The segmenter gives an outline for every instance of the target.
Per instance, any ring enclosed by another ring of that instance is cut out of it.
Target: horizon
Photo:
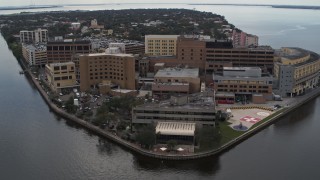
[[[248,5],[284,5],[307,6],[320,6],[320,2],[317,0],[303,0],[305,1],[297,0],[264,0],[257,2],[253,0],[226,0],[222,3],[218,0],[204,0],[197,2],[192,1],[194,0],[187,0],[183,2],[179,0],[175,0],[171,1],[167,0],[159,1],[161,0],[152,1],[152,2],[144,0],[137,0],[134,2],[127,0],[122,1],[116,0],[93,0],[89,4],[87,0],[56,0],[54,4],[52,1],[42,0],[12,0],[10,1],[6,0],[1,2],[0,3],[0,7],[4,7],[25,6],[33,6],[56,5],[62,6],[71,5],[88,5],[111,4],[223,4],[228,4],[233,5],[231,4]]]

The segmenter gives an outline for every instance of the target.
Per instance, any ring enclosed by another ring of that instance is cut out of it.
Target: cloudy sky
[[[222,0],[224,1],[218,0],[133,0],[89,0],[91,1],[85,0],[53,0],[55,1],[49,0],[0,0],[0,6],[12,6],[27,5],[34,4],[38,5],[51,4],[76,4],[78,3],[85,4],[89,2],[92,3],[130,3],[134,2],[139,3],[189,3],[238,3],[259,4],[279,4],[300,5],[315,5],[320,6],[320,0]]]

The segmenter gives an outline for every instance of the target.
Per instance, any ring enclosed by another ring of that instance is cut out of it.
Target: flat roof
[[[224,72],[226,70],[232,71],[247,70],[261,70],[261,68],[259,67],[223,67]]]
[[[65,62],[61,63],[51,63],[50,66],[60,66],[72,64],[72,65],[76,64],[73,62]]]
[[[145,38],[177,38],[181,35],[145,35]]]
[[[35,44],[23,44],[23,47],[29,50],[40,51],[44,51],[44,53],[47,49],[47,47],[45,43],[39,43]]]
[[[172,122],[158,122],[156,128],[156,134],[167,135],[190,136],[194,136],[195,132],[195,123],[190,123]]]
[[[91,54],[79,55],[82,56],[88,56],[92,57],[97,56],[111,56],[126,57],[135,57],[131,54],[115,54],[101,53],[89,53]]]
[[[122,89],[114,89],[110,91],[116,92],[123,93],[137,92],[136,91],[136,90]]]
[[[158,77],[190,77],[195,78],[199,77],[199,68],[189,68],[191,69],[183,68],[164,68],[166,69],[161,69],[155,74],[155,78]]]

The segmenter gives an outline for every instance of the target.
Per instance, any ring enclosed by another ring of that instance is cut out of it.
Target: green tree
[[[167,146],[169,150],[174,150],[175,146],[176,148],[177,142],[176,140],[170,140],[168,141],[167,142]]]
[[[148,125],[140,129],[140,130],[136,137],[137,142],[138,142],[143,146],[148,149],[152,148],[152,147],[155,143],[156,138],[155,129],[153,125]]]

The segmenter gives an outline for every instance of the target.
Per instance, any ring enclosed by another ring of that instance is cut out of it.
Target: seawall
[[[162,154],[146,150],[141,148],[137,145],[124,140],[117,136],[100,128],[89,123],[88,122],[68,113],[63,110],[59,108],[53,103],[51,101],[45,91],[41,87],[38,81],[34,78],[29,70],[25,71],[30,77],[32,81],[37,88],[41,95],[52,111],[59,115],[67,120],[70,120],[80,125],[85,128],[94,132],[101,136],[109,139],[116,143],[137,153],[148,157],[167,160],[189,160],[203,158],[211,156],[217,155],[231,148],[262,130],[272,124],[280,118],[284,116],[302,105],[319,96],[320,92],[320,87],[309,93],[307,97],[302,100],[294,105],[286,108],[278,113],[274,116],[268,120],[255,127],[236,138],[232,140],[218,148],[210,151],[192,154],[185,155],[175,154]]]

